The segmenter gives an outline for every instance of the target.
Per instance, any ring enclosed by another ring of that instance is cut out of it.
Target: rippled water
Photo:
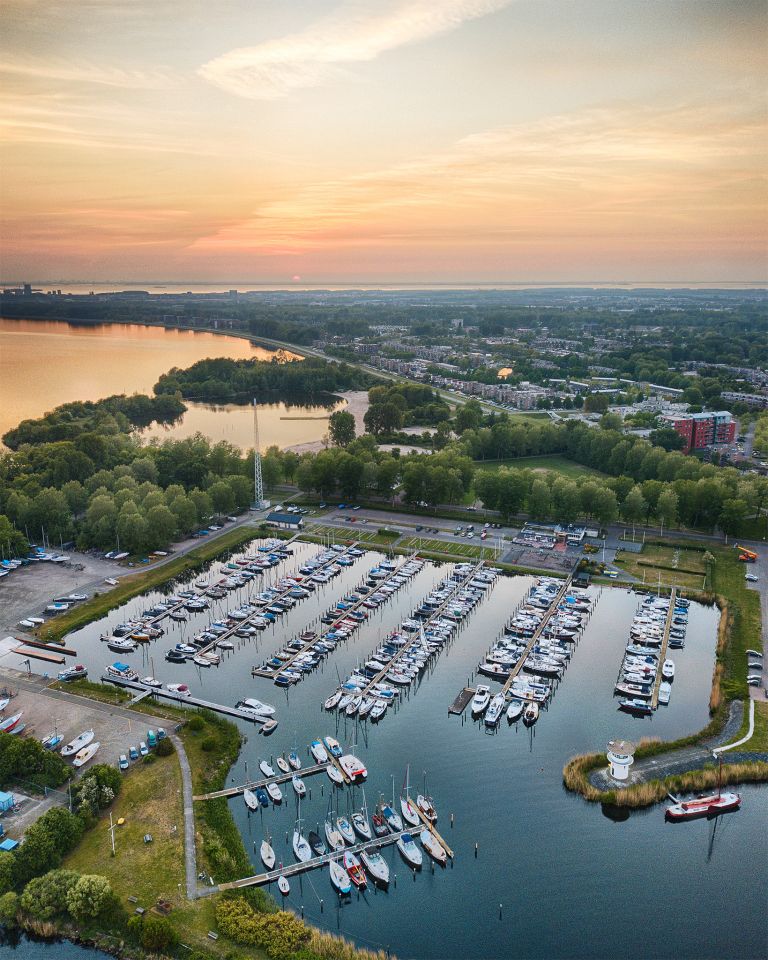
[[[127,658],[138,667],[151,666],[163,680],[183,680],[206,699],[233,704],[239,696],[254,696],[277,705],[280,726],[271,738],[261,738],[250,724],[242,725],[248,739],[231,779],[238,783],[257,770],[258,761],[297,746],[308,766],[307,744],[317,736],[333,732],[343,743],[353,743],[370,770],[364,794],[371,809],[381,793],[399,792],[408,763],[413,791],[421,788],[425,772],[440,813],[439,827],[457,855],[445,870],[427,865],[414,880],[393,846],[384,852],[396,877],[387,893],[370,890],[339,907],[325,870],[291,879],[290,905],[317,924],[353,937],[362,945],[388,947],[400,957],[441,958],[705,957],[755,958],[764,948],[768,790],[744,787],[744,809],[715,823],[666,824],[660,806],[615,820],[562,788],[561,767],[573,753],[603,748],[611,737],[674,737],[698,730],[706,723],[718,617],[713,609],[692,604],[686,649],[674,652],[677,668],[671,703],[649,720],[618,713],[612,691],[638,597],[619,589],[592,590],[596,607],[551,705],[532,730],[503,724],[495,735],[467,718],[448,717],[448,707],[529,586],[529,577],[501,578],[399,708],[374,727],[325,714],[320,704],[342,678],[451,568],[428,565],[305,681],[286,692],[264,679],[251,679],[250,668],[318,618],[332,602],[359,583],[379,555],[369,553],[259,636],[257,642],[246,641],[213,670],[166,664],[161,655],[169,644],[199,629],[210,617],[204,614],[183,625],[169,624],[167,637]],[[294,862],[289,842],[297,812],[293,792],[280,807],[249,814],[239,796],[230,804],[258,873],[262,867],[254,851],[265,835],[271,835],[279,859]],[[156,595],[135,600],[70,639],[94,675],[113,658],[97,639],[104,628],[148,607]],[[305,831],[323,822],[331,783],[321,776],[306,779],[311,795],[302,805]],[[267,577],[273,580],[319,549],[306,544]],[[217,617],[248,596],[244,588],[215,609]],[[354,794],[348,789],[336,793],[337,805],[344,811]],[[362,803],[362,791],[355,791],[354,805]]]

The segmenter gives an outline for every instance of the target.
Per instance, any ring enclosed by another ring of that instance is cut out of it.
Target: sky
[[[3,280],[254,282],[758,282],[767,281],[768,5],[762,0],[215,0],[3,0],[0,10],[0,189]]]

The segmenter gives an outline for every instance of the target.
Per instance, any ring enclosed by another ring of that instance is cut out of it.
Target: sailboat
[[[262,841],[260,848],[260,856],[263,863],[267,870],[273,870],[275,863],[275,853],[270,843],[266,839]]]
[[[292,785],[298,797],[300,798],[306,795],[306,786],[303,780],[298,776],[295,773],[292,778]]]
[[[363,791],[363,806],[361,810],[353,813],[351,817],[352,826],[357,834],[365,840],[372,840],[372,832],[368,817],[367,805],[365,798],[365,794]]]
[[[381,811],[389,829],[393,832],[400,832],[403,828],[402,818],[395,812],[394,805],[394,776],[392,777],[393,789],[393,796],[392,805],[384,804],[381,807]]]
[[[324,826],[324,830],[329,849],[338,851],[345,849],[346,844],[343,837],[339,832],[332,818],[331,803],[329,798],[329,804]]]
[[[421,833],[419,838],[424,848],[431,857],[441,865],[445,865],[447,858],[447,854],[444,848],[430,830],[424,829]]]
[[[287,896],[290,891],[290,885],[288,879],[283,874],[278,878],[277,885],[280,892],[283,896]]]
[[[351,845],[355,844],[355,835],[354,830],[349,820],[344,816],[338,816],[335,822],[338,831],[345,841]]]
[[[676,802],[665,810],[665,818],[674,821],[688,820],[704,816],[711,816],[738,809],[741,803],[741,798],[739,794],[727,792],[723,793],[721,789],[722,775],[722,758],[718,754],[718,788],[716,794],[706,795],[701,795],[689,801],[682,801],[670,796]]]
[[[346,870],[335,860],[331,859],[329,862],[329,871],[332,884],[342,896],[351,893],[351,880]]]
[[[387,822],[385,817],[383,814],[383,804],[384,806],[383,796],[380,796],[380,800],[371,819],[373,830],[377,837],[385,836],[389,832]]]
[[[417,826],[422,822],[417,809],[410,799],[409,772],[409,767],[407,765],[406,776],[400,798],[400,806],[402,815],[404,820],[411,825]]]
[[[417,795],[416,803],[423,816],[432,823],[436,822],[438,818],[437,812],[432,797],[427,794],[426,783],[426,771],[424,771],[424,782],[423,793]]]
[[[245,787],[243,794],[244,802],[249,809],[255,811],[259,805],[258,799],[253,791]]]
[[[297,819],[293,833],[292,844],[293,850],[297,860],[301,862],[305,862],[313,858],[312,850],[307,840],[301,833],[301,818]]]
[[[69,756],[75,754],[92,741],[95,735],[93,730],[89,730],[83,732],[63,747],[61,751],[61,756]]]
[[[308,832],[308,840],[314,854],[316,857],[324,856],[327,852],[327,847],[325,843],[316,831],[313,830]]]

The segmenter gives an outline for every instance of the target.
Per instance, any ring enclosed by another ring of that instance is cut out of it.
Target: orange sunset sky
[[[326,282],[595,281],[759,282],[766,279],[766,3],[759,0],[198,0],[5,0],[0,9],[0,86],[2,101],[2,280],[94,280],[285,281],[294,276]]]

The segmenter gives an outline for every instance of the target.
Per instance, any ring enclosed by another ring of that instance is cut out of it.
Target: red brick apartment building
[[[729,412],[724,411],[706,413],[675,415],[667,415],[660,418],[665,424],[675,430],[685,441],[684,453],[707,449],[713,445],[731,443],[735,435],[735,422]]]

